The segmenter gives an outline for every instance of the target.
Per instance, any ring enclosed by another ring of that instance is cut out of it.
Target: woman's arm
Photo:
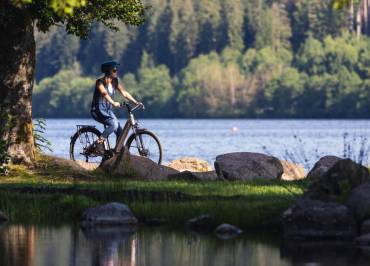
[[[133,96],[125,90],[123,84],[118,84],[117,88],[123,97],[124,97],[131,101],[135,104],[139,104],[139,102],[133,98]]]
[[[115,102],[110,96],[106,90],[102,83],[98,83],[98,88],[99,92],[103,95],[104,98],[115,107],[120,107],[120,103],[119,102]]]

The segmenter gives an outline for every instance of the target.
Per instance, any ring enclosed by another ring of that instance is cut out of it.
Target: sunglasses
[[[115,73],[119,70],[116,69],[113,69],[112,72]]]

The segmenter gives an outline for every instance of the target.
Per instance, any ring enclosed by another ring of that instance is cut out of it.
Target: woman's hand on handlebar
[[[121,104],[118,102],[113,102],[113,104],[112,105],[117,108],[121,107]]]
[[[137,106],[143,108],[141,109],[145,109],[145,107],[143,103],[141,102],[137,102],[136,106],[137,104]]]

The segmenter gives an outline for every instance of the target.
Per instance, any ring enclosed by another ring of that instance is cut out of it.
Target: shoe
[[[105,153],[105,147],[104,142],[100,142],[96,141],[94,144],[94,152],[99,155],[104,155]]]

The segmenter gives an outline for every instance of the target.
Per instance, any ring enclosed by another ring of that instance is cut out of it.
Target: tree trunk
[[[362,8],[360,3],[357,8],[356,17],[356,31],[357,39],[360,39],[362,31],[362,25],[361,12]]]
[[[0,12],[0,32],[1,34],[0,51],[0,114],[2,115],[0,129],[1,139],[5,141],[8,146],[7,150],[13,161],[31,163],[35,156],[35,147],[33,138],[32,119],[32,94],[35,64],[35,45],[33,21],[24,9],[16,7],[8,0],[3,0]]]

